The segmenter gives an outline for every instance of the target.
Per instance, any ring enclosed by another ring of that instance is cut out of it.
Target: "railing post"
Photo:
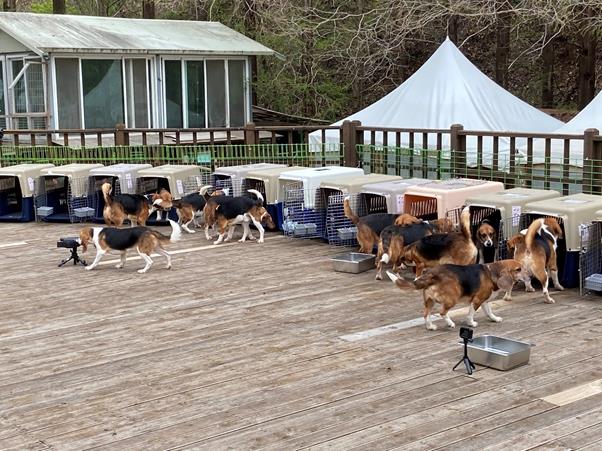
[[[257,139],[257,135],[255,125],[253,122],[249,122],[245,124],[244,137],[244,143],[247,145],[253,145],[258,144]]]
[[[356,148],[358,135],[357,127],[361,126],[361,121],[351,121],[345,120],[341,126],[342,130],[342,141],[344,149],[344,165],[348,167],[357,167],[358,163],[357,152]]]
[[[125,129],[125,124],[121,123],[117,123],[115,127],[115,145],[118,146],[125,146],[129,145],[129,136]]]
[[[599,136],[599,130],[594,128],[589,128],[584,131],[583,152],[583,185],[582,189],[584,193],[593,194],[600,194],[602,191],[600,184],[602,183],[602,169],[600,166],[602,162],[602,154],[601,147],[602,143],[594,138]]]
[[[464,175],[466,171],[466,137],[461,133],[463,130],[463,125],[459,124],[452,124],[450,131],[450,137],[451,159],[452,169],[451,173],[454,178]]]

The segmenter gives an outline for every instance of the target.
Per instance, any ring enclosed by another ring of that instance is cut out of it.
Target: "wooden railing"
[[[311,144],[309,134],[318,131],[318,142],[339,142],[345,165],[360,166],[358,146],[372,146],[395,152],[401,149],[425,149],[450,152],[452,176],[483,177],[485,173],[489,178],[502,180],[511,187],[528,180],[530,185],[551,189],[559,186],[563,193],[569,193],[573,185],[582,184],[585,192],[602,193],[602,138],[597,129],[589,129],[580,134],[525,133],[466,130],[459,123],[447,129],[427,129],[391,128],[364,126],[359,121],[345,121],[339,126],[257,126],[251,123],[243,127],[194,129],[127,129],[121,123],[112,129],[44,130],[6,130],[2,142],[3,146],[56,146],[67,147],[162,146],[192,146],[276,144],[280,145]],[[372,168],[388,166],[387,160],[382,160]],[[386,170],[400,173],[400,164]],[[379,159],[385,154],[381,150]]]

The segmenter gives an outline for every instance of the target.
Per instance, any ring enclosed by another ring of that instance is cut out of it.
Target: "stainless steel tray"
[[[527,343],[490,335],[484,335],[479,337],[474,338],[472,342],[468,343],[468,354],[473,363],[505,371],[528,363],[532,344]]]
[[[351,273],[357,274],[374,268],[375,260],[375,256],[372,254],[367,254],[355,252],[350,252],[336,256],[331,259],[333,263],[333,267],[335,271]]]

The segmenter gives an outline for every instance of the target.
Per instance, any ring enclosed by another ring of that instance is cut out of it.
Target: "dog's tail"
[[[105,205],[110,206],[113,202],[113,196],[111,195],[112,191],[112,187],[111,183],[107,182],[105,182],[101,187],[101,189],[103,194]]]
[[[412,289],[416,290],[428,288],[437,282],[437,276],[427,269],[421,274],[422,275],[413,281],[409,281],[400,277],[393,273],[387,270],[387,274],[391,280],[395,283],[398,288],[403,289]]]
[[[527,253],[531,254],[532,247],[535,237],[540,231],[544,225],[544,219],[540,218],[532,222],[528,228],[525,237],[525,245]]]
[[[260,203],[260,205],[263,205],[264,201],[264,198],[262,194],[258,191],[254,189],[249,189],[248,192],[255,195]]]
[[[465,207],[462,211],[460,217],[460,231],[462,232],[466,239],[472,241],[472,238],[470,222],[470,207]]]
[[[180,240],[182,233],[182,229],[178,223],[168,218],[168,220],[172,228],[171,236],[164,235],[160,232],[155,230],[151,230],[151,233],[155,235],[160,242],[165,243],[169,242],[174,243]]]
[[[355,225],[358,223],[360,218],[353,212],[350,206],[349,200],[349,196],[346,196],[343,202],[344,211],[344,215]]]
[[[205,185],[200,188],[199,193],[202,196],[207,200],[211,197],[208,193],[208,191],[211,187],[212,189],[212,185]]]

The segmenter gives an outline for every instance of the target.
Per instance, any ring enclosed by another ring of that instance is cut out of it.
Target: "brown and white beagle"
[[[470,228],[470,217],[469,208],[465,207],[460,216],[460,232],[453,232],[446,234],[434,234],[426,236],[405,247],[401,256],[401,262],[407,265],[416,267],[416,276],[420,276],[423,270],[428,267],[433,267],[440,264],[452,264],[467,265],[476,263],[478,254],[478,251],[472,239]]]
[[[143,269],[139,269],[137,273],[144,273],[148,271],[153,263],[150,255],[155,252],[166,257],[167,261],[167,269],[171,269],[171,255],[163,248],[167,243],[179,240],[181,233],[181,228],[176,222],[169,220],[173,231],[169,237],[149,228],[140,226],[123,229],[108,227],[85,227],[80,230],[78,242],[82,245],[84,254],[87,250],[90,242],[95,245],[97,254],[93,262],[84,269],[91,270],[97,266],[104,255],[111,250],[119,251],[121,255],[121,261],[116,267],[120,269],[125,266],[127,249],[135,248],[146,264]]]
[[[535,291],[531,283],[531,277],[534,276],[541,284],[546,303],[555,303],[549,294],[548,286],[550,277],[556,290],[564,290],[558,279],[557,252],[557,240],[563,238],[562,229],[555,218],[548,217],[537,219],[531,223],[525,234],[519,234],[510,239],[507,244],[509,251],[514,253],[513,258],[521,263],[526,291],[531,292]],[[505,300],[512,301],[511,290],[507,290]]]
[[[151,207],[149,201],[144,195],[138,194],[124,194],[112,195],[112,183],[104,182],[101,187],[105,204],[103,210],[103,217],[107,225],[121,227],[125,219],[129,219],[132,226],[139,225],[144,226],[151,212]]]
[[[477,227],[475,235],[476,244],[478,251],[478,263],[482,264],[486,263],[486,255],[485,257],[486,250],[492,251],[494,252],[486,252],[490,258],[493,253],[493,261],[497,260],[497,231],[487,220],[483,220]]]
[[[484,265],[479,264],[463,265],[445,264],[425,269],[420,276],[412,282],[405,280],[387,270],[388,277],[402,290],[409,289],[423,290],[424,314],[425,323],[427,330],[437,330],[430,317],[432,309],[435,303],[440,304],[440,312],[449,327],[455,327],[455,323],[451,319],[448,312],[457,304],[463,301],[470,304],[469,312],[467,320],[469,326],[475,327],[479,324],[474,319],[474,315],[481,305],[490,320],[494,322],[501,322],[502,318],[494,314],[488,302],[493,298],[495,292],[499,290],[509,290],[521,276],[521,264],[515,260],[504,260]]]

